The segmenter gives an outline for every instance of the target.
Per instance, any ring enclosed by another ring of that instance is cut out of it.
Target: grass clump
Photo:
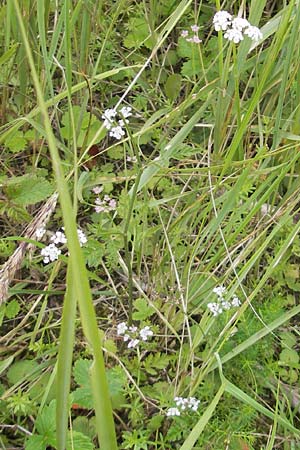
[[[0,448],[53,449],[225,449],[292,449],[300,446],[299,427],[299,280],[298,119],[299,111],[298,48],[300,13],[296,2],[218,2],[194,3],[189,0],[160,2],[116,2],[27,1],[15,0],[1,5],[2,89],[0,144],[1,148],[1,285]]]

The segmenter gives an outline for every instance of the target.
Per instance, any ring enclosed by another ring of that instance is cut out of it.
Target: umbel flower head
[[[125,134],[125,130],[122,128],[129,123],[128,117],[132,116],[131,110],[133,109],[130,107],[124,106],[118,110],[114,109],[108,109],[103,112],[102,118],[104,121],[104,126],[109,132],[109,136],[113,137],[118,140],[122,138]]]
[[[247,19],[238,17],[234,18],[231,14],[226,11],[221,10],[216,13],[213,19],[213,24],[216,31],[224,31],[224,38],[237,44],[243,40],[245,35],[256,42],[263,38],[261,31],[255,26],[251,25]]]

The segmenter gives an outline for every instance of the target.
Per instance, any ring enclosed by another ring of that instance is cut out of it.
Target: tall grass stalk
[[[91,349],[94,359],[91,369],[91,375],[99,441],[103,449],[112,450],[117,449],[113,417],[106,376],[103,356],[95,312],[93,306],[91,292],[82,252],[78,240],[76,223],[66,180],[63,172],[46,106],[27,37],[18,1],[14,0],[14,4],[23,42],[31,72],[44,124],[58,190],[70,255],[69,281],[74,284],[68,288],[69,301],[73,303],[77,297],[79,305],[83,330]],[[57,435],[58,450],[64,450],[66,441],[66,429],[61,429]],[[61,358],[67,354],[71,355],[73,350],[70,345],[73,339],[69,339],[69,348],[60,349],[58,365],[62,364]],[[62,421],[65,425],[68,412],[67,405],[62,405],[57,421]],[[68,356],[69,364],[72,357]],[[74,311],[75,305],[70,307]],[[62,380],[57,380],[58,385]],[[67,384],[64,379],[65,388]]]

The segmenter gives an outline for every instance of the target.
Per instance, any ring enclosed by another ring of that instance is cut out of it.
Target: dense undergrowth
[[[198,449],[263,450],[300,448],[299,351],[300,276],[299,153],[300,86],[299,1],[212,1],[170,0],[164,1],[38,0],[11,0],[1,3],[1,97],[0,134],[1,162],[0,317],[1,323],[0,448],[33,450],[52,449]],[[228,39],[228,25],[219,31],[214,16],[221,9],[235,17],[246,18],[263,33],[255,39],[241,27],[242,41],[235,43]]]

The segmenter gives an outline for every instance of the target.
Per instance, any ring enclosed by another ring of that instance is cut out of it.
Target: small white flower
[[[117,115],[117,111],[114,109],[108,109],[106,110],[105,110],[102,116],[102,119],[106,119],[110,121]]]
[[[105,110],[102,116],[102,118],[104,121],[104,127],[109,130],[112,128],[113,121],[115,116],[117,115],[117,111],[114,109],[108,109],[106,110]]]
[[[246,28],[250,26],[250,24],[247,19],[237,17],[232,20],[232,28],[236,29],[237,30],[242,31]]]
[[[137,332],[138,328],[135,326],[130,326],[129,329],[130,332],[133,333]]]
[[[132,339],[128,344],[128,348],[135,348],[139,343],[140,342],[139,339]]]
[[[198,400],[194,397],[189,397],[185,398],[181,397],[175,397],[174,399],[176,406],[180,411],[184,411],[190,409],[193,411],[197,411],[198,408],[200,403],[200,400]]]
[[[243,40],[244,39],[243,36],[242,32],[237,29],[231,28],[233,29],[227,29],[226,33],[224,34],[224,38],[237,44]]]
[[[244,32],[244,34],[248,36],[251,39],[256,42],[262,39],[263,37],[263,35],[259,29],[255,26],[250,25]]]
[[[222,295],[226,293],[226,288],[222,285],[218,286],[216,286],[213,290],[213,291],[218,297],[222,297],[224,296]]]
[[[115,210],[117,205],[116,200],[112,199],[107,195],[105,195],[103,200],[102,201],[99,197],[95,199],[95,204],[94,208],[96,213],[105,212],[109,212]]]
[[[136,163],[137,161],[137,160],[136,156],[130,157],[132,156],[127,156],[126,159],[127,163],[128,162]]]
[[[55,244],[53,243],[45,247],[41,250],[41,255],[44,257],[43,260],[44,263],[47,264],[50,262],[52,262],[58,259],[58,257],[61,253],[61,250],[57,248]]]
[[[232,16],[227,11],[223,11],[221,10],[216,13],[213,19],[213,23],[214,25],[215,31],[226,31],[231,24]]]
[[[110,136],[115,138],[116,139],[121,139],[125,134],[125,132],[119,124],[118,126],[114,127],[112,127],[109,133]]]
[[[131,110],[133,109],[131,107],[127,107],[125,106],[120,109],[120,113],[124,118],[128,118],[128,117],[132,116]]]
[[[103,186],[95,186],[92,190],[96,195],[100,194],[103,190]]]
[[[201,43],[202,41],[199,37],[195,35],[193,38],[193,42],[197,44]]]
[[[126,322],[122,322],[117,325],[117,334],[119,335],[123,335],[128,330],[128,326],[127,326]]]
[[[225,300],[224,300],[222,301],[221,302],[221,306],[224,310],[228,310],[231,309],[232,304],[229,302]]]
[[[150,328],[149,326],[145,326],[144,328],[140,330],[140,336],[143,341],[147,341],[149,337],[151,337],[153,336],[153,332]]]
[[[181,36],[184,38],[188,36],[189,32],[187,30],[183,30],[181,33]]]
[[[108,130],[110,130],[112,127],[112,123],[107,119],[105,119],[103,125],[104,123],[104,127]]]
[[[208,303],[207,305],[208,309],[212,312],[213,316],[216,316],[222,313],[222,308],[219,303]]]
[[[241,303],[239,299],[235,294],[234,297],[232,299],[231,303],[232,307],[238,307],[242,304]]]
[[[196,24],[191,26],[191,30],[195,33],[197,33],[199,30],[199,26],[197,26]]]
[[[79,241],[81,247],[82,246],[87,242],[87,238],[85,234],[82,230],[78,229],[77,230],[78,237]]]
[[[175,416],[179,416],[181,415],[179,409],[175,407],[174,407],[167,409],[166,416],[169,417]]]
[[[44,226],[40,226],[42,227],[36,229],[35,234],[36,239],[38,240],[42,239],[42,238],[46,232],[46,228]]]
[[[64,232],[60,231],[56,231],[54,235],[49,240],[55,244],[65,244],[67,243],[67,239]]]

